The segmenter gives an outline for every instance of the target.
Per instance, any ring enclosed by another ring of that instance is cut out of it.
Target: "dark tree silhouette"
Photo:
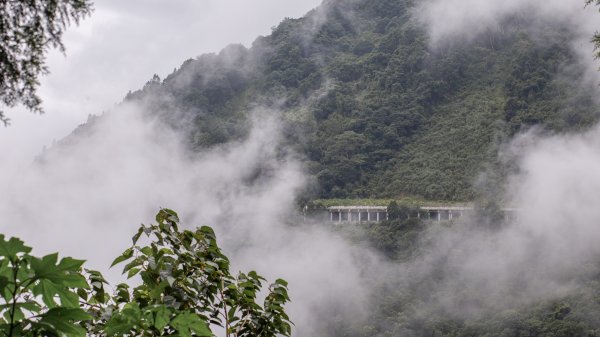
[[[596,52],[596,57],[599,58],[600,58],[600,32],[596,32],[593,37],[592,42],[594,43]],[[591,4],[595,5],[600,6],[600,0],[586,0],[586,5],[590,5]]]
[[[37,94],[37,89],[39,85],[39,75],[49,73],[45,63],[46,52],[51,48],[59,48],[63,53],[65,49],[62,40],[62,36],[67,26],[73,22],[78,24],[81,19],[89,15],[92,10],[92,3],[88,0],[0,0],[0,121],[7,125],[9,121],[2,110],[7,107],[13,107],[20,103],[32,112],[42,113],[41,99]]]

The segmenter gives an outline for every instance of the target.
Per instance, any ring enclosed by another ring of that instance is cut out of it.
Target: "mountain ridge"
[[[434,200],[467,201],[486,193],[495,180],[482,184],[478,180],[482,172],[494,171],[486,175],[502,180],[504,171],[497,159],[498,148],[516,134],[534,126],[553,132],[569,132],[588,128],[596,122],[600,110],[595,98],[597,87],[583,87],[578,81],[585,73],[569,43],[572,33],[568,24],[529,19],[533,13],[515,13],[504,18],[497,30],[486,31],[469,40],[451,40],[432,47],[425,27],[412,18],[417,1],[398,0],[330,0],[298,19],[285,18],[268,36],[259,37],[250,47],[230,45],[217,54],[207,54],[188,60],[163,80],[155,76],[141,89],[128,94],[123,101],[141,103],[144,108],[184,134],[192,151],[245,138],[249,115],[259,107],[277,111],[284,125],[284,144],[302,155],[304,163],[314,180],[305,193],[307,198],[387,198],[408,195]]]

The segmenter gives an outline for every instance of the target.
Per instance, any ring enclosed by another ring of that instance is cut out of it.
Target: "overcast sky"
[[[162,77],[170,73],[186,59],[208,52],[217,52],[228,44],[239,42],[249,47],[257,36],[270,34],[271,27],[277,25],[284,17],[299,17],[320,4],[320,0],[129,0],[102,0],[95,2],[92,16],[83,21],[80,26],[70,28],[64,38],[67,50],[66,56],[54,50],[48,56],[48,64],[51,74],[42,78],[40,92],[44,102],[45,115],[36,115],[17,108],[6,112],[12,123],[8,128],[0,127],[0,169],[6,170],[27,165],[44,146],[64,137],[79,124],[83,123],[89,114],[97,114],[109,109],[123,98],[127,91],[138,89],[155,73]]]

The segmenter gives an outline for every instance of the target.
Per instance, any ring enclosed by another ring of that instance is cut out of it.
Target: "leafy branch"
[[[21,336],[85,336],[86,330],[81,326],[82,322],[90,320],[91,316],[80,306],[77,291],[89,289],[89,285],[80,272],[81,267],[84,261],[72,259],[68,257],[58,260],[58,254],[49,254],[40,259],[30,255],[31,248],[24,245],[22,241],[16,238],[5,239],[4,235],[0,235],[0,336],[12,337]]]
[[[133,288],[127,283],[118,284],[112,295],[105,290],[107,283],[100,272],[82,268],[84,261],[68,257],[59,259],[56,253],[39,258],[29,255],[32,249],[16,238],[7,239],[0,234],[0,337],[18,337],[149,336],[212,337],[216,328],[224,329],[227,337],[273,337],[279,335],[290,336],[292,323],[282,307],[289,301],[286,282],[278,279],[270,287],[262,306],[255,301],[265,279],[253,271],[232,276],[228,259],[218,247],[214,231],[209,227],[202,227],[192,231],[179,229],[179,218],[173,210],[163,209],[156,215],[156,224],[149,226],[142,225],[134,236],[132,246],[115,259],[112,265],[124,264],[123,271],[129,278],[140,277],[141,284]],[[147,241],[144,246],[139,241]]]
[[[254,336],[269,337],[279,335],[289,336],[291,332],[291,322],[282,307],[289,300],[286,281],[278,280],[272,284],[262,307],[255,301],[265,279],[252,270],[249,274],[240,273],[235,277],[230,273],[230,261],[219,248],[214,231],[206,226],[192,230],[179,230],[179,216],[172,210],[164,209],[156,215],[156,224],[149,226],[142,225],[133,238],[133,245],[116,258],[112,265],[126,263],[122,271],[130,278],[138,275],[144,283],[131,290],[125,283],[117,286],[120,290],[114,299],[112,316],[106,323],[106,334],[110,336],[125,334],[135,336],[177,335],[182,336],[213,336],[213,328],[220,327],[224,329],[226,336]],[[143,234],[150,242],[146,245],[138,245]]]

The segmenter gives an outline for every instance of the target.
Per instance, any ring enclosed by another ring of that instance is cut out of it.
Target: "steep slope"
[[[486,32],[467,42],[453,41],[431,47],[424,27],[411,18],[415,0],[331,0],[299,19],[286,19],[267,36],[258,38],[251,47],[229,46],[217,55],[205,55],[189,60],[162,81],[157,76],[141,90],[129,94],[125,100],[142,101],[151,113],[160,115],[174,127],[185,131],[192,149],[209,146],[244,137],[249,116],[256,110],[269,110],[280,115],[284,122],[287,144],[304,156],[306,165],[316,182],[308,194],[312,197],[390,197],[412,195],[430,199],[471,200],[477,192],[473,186],[478,174],[495,161],[498,144],[522,130],[536,124],[550,131],[566,132],[588,127],[596,121],[599,109],[593,98],[598,88],[581,86],[578,81],[584,71],[570,47],[571,31],[565,24],[537,20],[534,28],[530,22],[534,13],[517,13],[504,19],[498,30]]]
[[[517,336],[539,337],[599,336],[600,294],[600,284],[598,280],[598,270],[597,257],[591,259],[590,263],[584,263],[573,269],[573,273],[562,277],[576,285],[565,291],[553,292],[547,296],[535,297],[527,286],[526,276],[514,270],[508,270],[488,288],[480,284],[467,284],[471,276],[456,271],[448,257],[457,251],[456,246],[463,248],[474,243],[467,238],[497,235],[477,225],[472,227],[457,224],[446,226],[435,223],[424,223],[415,218],[379,224],[352,224],[335,228],[338,232],[360,244],[366,244],[380,251],[396,263],[388,268],[403,271],[390,277],[373,289],[368,319],[349,322],[331,319],[327,336],[442,336],[463,337],[486,336],[494,337]],[[499,297],[493,295],[507,279],[512,279],[509,287]],[[454,248],[440,247],[439,239],[457,241],[452,243]],[[444,254],[431,258],[438,249],[443,249]],[[533,276],[534,283],[541,282]],[[461,259],[460,263],[469,263]]]

